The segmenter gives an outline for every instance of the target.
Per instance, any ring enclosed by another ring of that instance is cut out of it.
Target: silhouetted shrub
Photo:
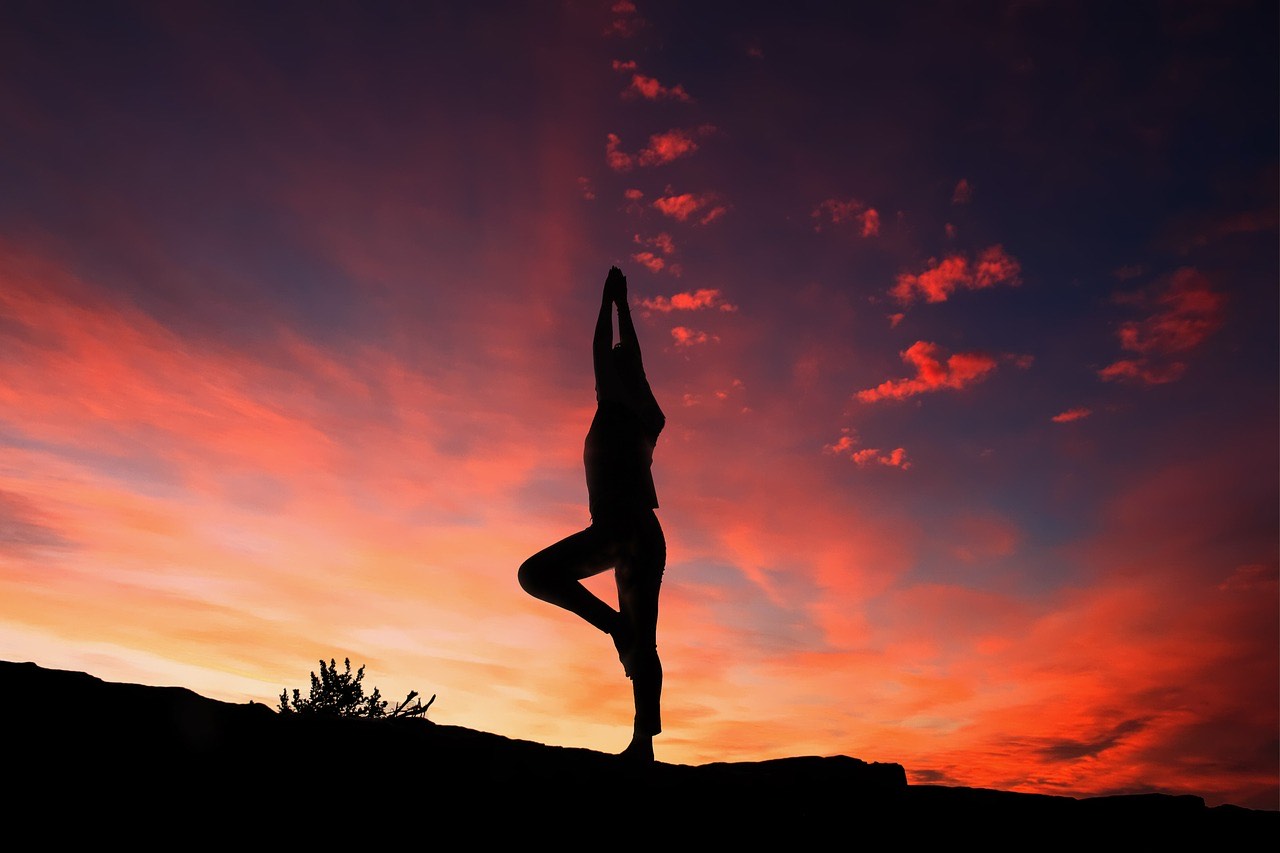
[[[381,699],[380,690],[375,686],[371,695],[365,697],[362,682],[365,668],[363,664],[353,675],[348,657],[345,662],[345,672],[339,673],[332,658],[328,665],[321,659],[319,677],[314,671],[310,675],[310,697],[303,699],[298,689],[293,690],[291,707],[287,689],[281,692],[279,711],[285,714],[306,714],[345,717],[385,718],[424,716],[435,699],[435,694],[424,706],[419,697],[414,705],[410,705],[419,694],[412,690],[403,701],[390,711],[386,710],[388,702]]]

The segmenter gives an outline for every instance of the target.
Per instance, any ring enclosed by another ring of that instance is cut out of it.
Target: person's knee
[[[518,580],[523,590],[531,595],[537,596],[538,592],[545,588],[544,574],[541,569],[541,564],[535,556],[528,559],[518,568]]]
[[[660,676],[662,670],[656,647],[641,643],[632,654],[631,661],[632,672],[651,676],[656,675]]]

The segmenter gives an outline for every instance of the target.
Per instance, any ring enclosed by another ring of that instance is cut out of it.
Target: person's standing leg
[[[635,713],[632,741],[623,755],[647,762],[653,759],[652,738],[661,732],[660,700],[662,687],[662,669],[656,646],[656,633],[659,595],[666,556],[665,538],[655,515],[651,514],[641,520],[634,532],[633,545],[619,562],[615,572],[619,596],[620,616],[630,635],[630,645],[623,658],[633,682]]]

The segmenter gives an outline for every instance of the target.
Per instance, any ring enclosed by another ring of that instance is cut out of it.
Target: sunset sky
[[[515,572],[525,557],[588,524],[581,446],[594,408],[590,337],[609,265],[625,271],[649,377],[668,418],[653,465],[669,549],[658,636],[666,677],[659,761],[695,764],[817,754],[902,763],[911,781],[1073,795],[1166,791],[1259,808],[1280,809],[1280,687],[1277,147],[1277,14],[1274,2],[1002,2],[810,3],[553,0],[529,3],[6,3],[0,13],[0,658],[273,706],[324,660],[349,658],[387,698],[438,694],[430,719],[545,743],[618,752],[630,739],[631,693],[608,636],[521,591]]]

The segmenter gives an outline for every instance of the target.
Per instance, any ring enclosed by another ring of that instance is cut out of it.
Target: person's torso
[[[593,516],[605,512],[656,508],[658,503],[651,470],[653,453],[657,437],[646,435],[639,418],[624,404],[603,400],[598,406],[584,444],[584,457],[590,509]]]

